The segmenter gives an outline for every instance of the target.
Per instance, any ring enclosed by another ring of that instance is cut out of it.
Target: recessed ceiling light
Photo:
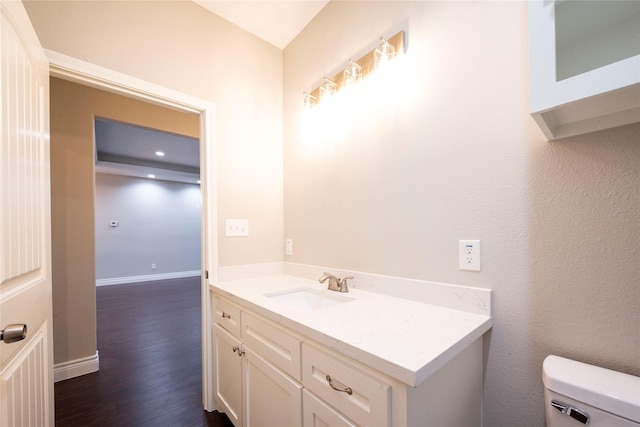
[[[152,179],[155,178],[156,178],[156,176],[152,174],[148,174],[147,177]]]
[[[166,156],[165,155],[165,153],[161,151],[156,151],[155,154],[160,157]]]
[[[201,180],[197,180],[197,184],[200,184],[201,182]]]

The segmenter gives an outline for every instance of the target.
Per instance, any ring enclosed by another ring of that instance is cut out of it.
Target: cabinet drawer
[[[303,342],[302,347],[302,382],[306,387],[330,405],[358,424],[365,426],[389,426],[391,417],[391,386],[383,381],[364,372],[345,360],[341,360]],[[331,385],[338,389],[345,390],[349,389],[351,393],[335,390]],[[331,379],[330,383],[327,377]]]
[[[215,295],[214,300],[214,321],[220,325],[235,336],[240,338],[240,308],[234,305],[228,301]]]
[[[242,312],[241,325],[242,323],[242,339],[245,345],[268,360],[274,365],[298,381],[301,381],[300,365],[301,353],[299,340],[277,327],[246,312]]]

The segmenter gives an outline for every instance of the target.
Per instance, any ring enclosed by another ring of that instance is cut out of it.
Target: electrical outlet
[[[459,240],[459,266],[460,270],[481,271],[481,263],[480,240]]]
[[[291,239],[286,239],[285,242],[285,253],[287,256],[291,256],[293,253],[293,240]]]
[[[156,264],[154,263],[151,264],[151,269],[154,270],[156,269]]]

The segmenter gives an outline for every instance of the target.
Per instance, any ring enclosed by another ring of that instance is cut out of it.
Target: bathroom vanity
[[[491,328],[491,316],[351,288],[349,293],[330,291],[316,281],[285,275],[278,275],[251,279],[233,280],[210,286],[213,317],[211,328],[214,344],[215,408],[227,414],[236,427],[267,425],[296,426],[474,426],[481,426],[482,362],[482,335]]]

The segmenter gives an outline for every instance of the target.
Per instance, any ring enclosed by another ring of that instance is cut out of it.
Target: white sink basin
[[[310,288],[297,288],[265,294],[265,296],[273,300],[290,306],[294,308],[312,311],[323,309],[347,302],[352,301],[352,298],[340,293],[334,291],[322,290],[318,290]]]

